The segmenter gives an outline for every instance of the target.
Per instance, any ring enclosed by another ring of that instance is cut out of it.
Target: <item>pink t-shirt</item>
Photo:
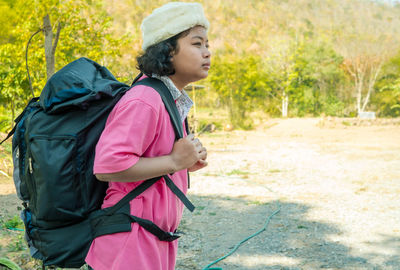
[[[172,150],[175,137],[174,130],[168,114],[160,96],[155,90],[150,87],[138,85],[127,92],[116,105],[109,116],[104,130],[97,145],[94,166],[94,173],[111,173],[125,170],[132,166],[142,157],[155,157],[169,154]],[[96,270],[174,270],[178,241],[168,242],[160,241],[157,237],[148,232],[136,223],[132,223],[132,231],[101,236],[94,240],[86,258],[87,263]],[[143,193],[130,202],[131,214],[152,221],[162,229],[166,231],[175,231],[179,225],[183,210],[183,204],[166,185],[164,179],[157,182]],[[110,182],[102,207],[110,207],[116,203],[131,190],[139,185],[143,181],[126,183],[118,182]],[[177,186],[186,194],[187,190],[187,171],[183,170],[173,174],[171,178]]]

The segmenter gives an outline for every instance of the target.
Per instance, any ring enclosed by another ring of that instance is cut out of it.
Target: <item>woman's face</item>
[[[173,55],[171,60],[175,70],[175,74],[171,76],[173,80],[186,84],[200,80],[207,77],[211,62],[210,61],[211,54],[208,48],[208,41],[206,29],[201,26],[196,26],[190,30],[189,34],[183,37],[178,39],[178,52]]]

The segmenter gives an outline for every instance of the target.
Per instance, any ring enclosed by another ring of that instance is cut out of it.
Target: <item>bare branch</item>
[[[50,19],[48,13],[43,19],[43,29],[45,37],[45,55],[46,61],[47,81],[55,72],[55,66],[54,55],[52,54],[53,48],[52,41],[53,43],[53,34]]]
[[[59,22],[58,24],[56,36],[54,40],[54,44],[53,44],[51,53],[53,56],[54,57],[56,50],[56,49],[58,42],[60,34],[61,29],[62,27],[61,28],[61,23]]]

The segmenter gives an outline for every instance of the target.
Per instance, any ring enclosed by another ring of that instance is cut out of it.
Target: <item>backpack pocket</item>
[[[43,256],[34,244],[33,242],[32,235],[35,231],[38,228],[35,228],[32,224],[32,215],[29,209],[24,209],[23,211],[22,209],[20,216],[25,226],[25,239],[28,245],[30,253],[31,256],[37,259],[43,260]]]
[[[93,239],[92,232],[92,228],[90,223],[90,219],[86,219],[74,224],[70,224],[62,227],[49,229],[50,228],[35,228],[30,234],[32,242],[35,247],[36,253],[32,256],[43,261],[44,266],[56,266],[64,268],[79,268],[85,264],[85,259]]]
[[[73,135],[50,136],[40,135],[35,135],[30,138],[27,163],[27,173],[29,180],[28,186],[31,190],[32,197],[30,203],[30,207],[37,221],[41,220],[58,222],[67,221],[72,221],[83,217],[83,209],[82,193],[79,174],[77,168],[79,162],[77,154],[77,138]]]
[[[13,160],[13,168],[14,166],[13,174],[13,178],[18,198],[23,201],[26,201],[30,198],[25,194],[27,194],[25,189],[24,191],[24,184],[21,180],[20,175],[20,154],[19,145],[17,145],[17,146],[13,148],[13,152],[12,156]]]

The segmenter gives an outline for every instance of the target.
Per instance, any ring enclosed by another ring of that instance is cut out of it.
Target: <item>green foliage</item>
[[[30,0],[24,1],[20,0],[12,2],[0,0],[0,9],[10,11],[10,18],[8,23],[14,26],[9,28],[5,23],[4,35],[0,41],[0,80],[1,96],[0,101],[11,113],[9,122],[11,125],[12,117],[23,108],[31,97],[31,93],[28,80],[25,61],[25,53],[26,45],[31,35],[43,26],[42,20],[45,15],[49,14],[53,27],[54,37],[58,23],[62,26],[55,56],[56,60],[56,70],[79,57],[84,56],[92,59],[111,68],[116,65],[120,52],[119,47],[129,42],[128,36],[116,37],[112,35],[111,29],[112,21],[105,11],[100,2],[80,0],[64,1],[52,0],[40,1]],[[30,72],[35,95],[39,94],[46,82],[46,70],[44,52],[44,34],[40,32],[32,39],[29,49],[28,59]]]
[[[21,251],[25,249],[26,249],[26,244],[23,235],[23,233],[19,233],[7,246],[8,251],[12,252],[16,252]]]
[[[396,117],[400,116],[400,79],[398,79],[380,89],[376,96],[374,100],[378,108],[379,115],[384,116]]]
[[[307,114],[318,115],[323,112],[329,115],[340,115],[343,109],[344,103],[338,99],[339,94],[337,89],[340,89],[341,84],[344,84],[344,74],[340,67],[343,60],[330,46],[324,43],[316,44],[311,41],[306,43],[301,55],[300,54],[297,68],[300,74],[298,82],[297,88],[303,88],[303,93],[295,100],[294,105],[301,112],[298,114]]]
[[[0,114],[0,131],[6,131],[10,126],[10,117],[6,116],[8,115]]]
[[[289,101],[289,115],[295,116],[314,115],[318,115],[323,112],[329,115],[338,115],[342,111],[344,104],[338,98],[338,94],[337,89],[340,89],[340,85],[344,83],[344,74],[340,67],[342,59],[328,44],[305,38],[304,41],[286,44],[287,48],[282,50],[274,55],[271,55],[267,61],[268,71],[272,84],[271,96],[275,98],[275,106],[278,107],[283,97],[288,95]],[[267,111],[276,115],[277,111]]]
[[[277,116],[281,114],[280,108],[283,97],[288,96],[289,102],[289,116],[319,115],[323,113],[327,115],[338,116],[343,116],[347,101],[340,99],[340,91],[347,82],[341,66],[343,58],[335,52],[329,44],[315,40],[310,40],[306,37],[300,42],[280,43],[277,52],[264,59],[258,56],[252,55],[238,56],[231,54],[216,57],[213,61],[213,67],[210,73],[209,82],[229,109],[231,122],[235,127],[244,128],[251,128],[252,120],[248,118],[249,113],[255,109],[261,109],[273,116]]]
[[[400,26],[400,6],[391,6],[370,1],[359,2],[350,0],[326,1],[307,0],[261,1],[228,0],[224,1],[201,1],[211,23],[209,38],[213,54],[210,76],[205,82],[210,88],[199,91],[196,102],[200,106],[219,107],[221,103],[228,109],[231,122],[236,128],[252,128],[253,122],[249,115],[253,110],[261,110],[272,116],[281,116],[282,100],[288,98],[288,116],[317,116],[321,114],[336,116],[352,116],[355,110],[355,96],[354,77],[344,71],[347,61],[366,58],[360,52],[378,51],[383,52],[399,50],[397,30]],[[88,57],[108,67],[122,81],[129,82],[135,74],[135,57],[140,50],[140,26],[142,19],[154,9],[168,0],[142,1],[120,1],[104,0],[98,1],[76,0],[61,1],[57,0],[0,0],[0,91],[0,131],[9,130],[14,119],[31,97],[25,64],[25,51],[27,43],[32,34],[42,27],[44,15],[49,14],[55,34],[58,23],[61,23],[62,29],[56,52],[56,70],[80,56]],[[380,74],[368,109],[373,109],[381,116],[399,117],[398,79],[400,75],[400,57],[396,56],[386,63]],[[29,65],[35,96],[39,94],[47,79],[44,52],[44,35],[40,31],[32,40],[29,50]]]
[[[200,119],[198,123],[198,132],[206,133],[211,132],[218,130],[222,130],[223,126],[223,125],[220,121],[213,119],[215,120],[211,121],[204,119]]]
[[[0,3],[0,15],[1,13],[0,20],[0,25],[3,27],[0,27],[0,44],[3,44],[7,42],[11,41],[9,32],[10,33],[13,26],[12,21],[13,23],[13,18],[14,12],[12,8],[12,3],[10,0],[6,1],[5,0],[1,0]]]
[[[3,228],[12,229],[23,229],[24,227],[23,223],[20,217],[19,216],[15,216],[11,218],[6,220],[7,221],[2,222],[2,226]]]
[[[226,56],[219,56],[213,59],[213,68],[209,78],[210,83],[229,110],[230,120],[233,126],[245,129],[248,129],[252,127],[252,120],[247,118],[247,114],[252,111],[257,107],[257,101],[266,96],[266,91],[268,91],[266,73],[262,72],[263,68],[261,58],[256,56],[242,56],[228,55]]]
[[[375,106],[377,112],[379,116],[394,117],[400,116],[400,53],[392,58],[383,68],[383,75],[378,81],[376,85],[377,91],[375,96],[373,97],[372,102]]]
[[[20,217],[16,215],[14,217],[6,219],[7,220],[1,220],[1,227],[5,229],[8,229],[13,231],[13,235],[14,237],[9,242],[7,246],[7,250],[10,252],[17,252],[26,249],[26,242],[25,244],[23,229],[24,231],[24,225]]]

